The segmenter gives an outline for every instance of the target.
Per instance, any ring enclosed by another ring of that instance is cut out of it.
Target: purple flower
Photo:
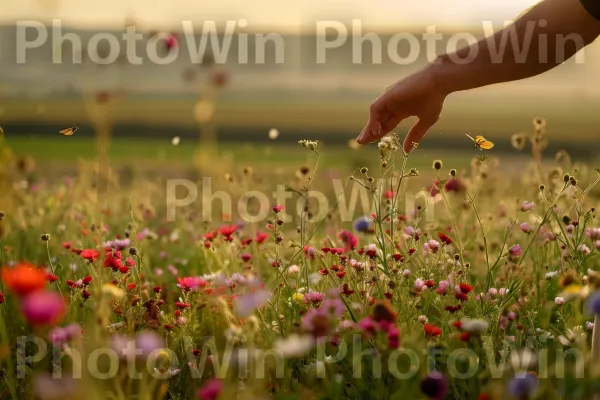
[[[236,310],[238,315],[243,318],[250,316],[254,311],[256,309],[263,307],[268,301],[271,297],[271,292],[264,290],[260,290],[255,292],[240,296],[235,299]]]
[[[143,331],[136,334],[135,339],[135,346],[136,350],[142,350],[139,354],[141,357],[146,358],[153,352],[164,348],[165,346],[162,338],[156,334],[152,332],[148,331]]]
[[[223,387],[222,381],[216,378],[213,378],[206,382],[202,388],[197,391],[197,398],[200,400],[216,400],[220,395],[222,391]]]
[[[596,291],[589,296],[587,301],[587,305],[590,310],[591,311],[596,315],[600,315],[600,291]]]
[[[508,251],[510,256],[513,257],[520,257],[522,254],[522,250],[519,244],[516,244],[511,247],[510,247]]]
[[[514,397],[521,398],[528,398],[536,389],[538,385],[538,381],[536,377],[531,374],[527,373],[519,374],[512,378],[508,385],[508,390]]]
[[[532,210],[533,206],[534,208],[534,204],[535,203],[531,202],[524,201],[521,206],[520,209],[522,212],[526,212]]]
[[[49,341],[56,345],[61,345],[82,335],[82,331],[81,327],[78,323],[74,323],[63,327],[57,327],[51,330],[49,334]]]
[[[447,393],[447,384],[446,379],[443,375],[438,372],[431,372],[426,378],[421,381],[420,386],[422,393],[426,396],[432,399],[439,400],[443,399]]]
[[[117,239],[110,241],[105,242],[104,245],[105,248],[113,248],[119,250],[123,250],[129,247],[130,245],[130,239],[126,238],[121,240]]]
[[[311,292],[305,295],[305,299],[310,303],[315,304],[313,305],[318,305],[323,302],[324,298],[323,294],[319,292]]]
[[[370,230],[371,226],[371,221],[372,221],[369,217],[363,216],[354,221],[353,226],[354,230],[358,232],[367,232]]]
[[[332,316],[337,318],[343,315],[346,310],[344,303],[338,298],[328,299],[324,300],[320,307],[320,309]]]
[[[33,378],[33,391],[35,394],[35,398],[42,400],[51,400],[66,399],[75,397],[77,393],[77,384],[75,380],[67,377],[57,378],[48,373],[40,373]]]

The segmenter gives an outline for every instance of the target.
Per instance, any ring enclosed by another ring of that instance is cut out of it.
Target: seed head
[[[368,172],[368,168],[364,167],[363,166],[360,170],[361,173],[366,175]]]
[[[5,217],[5,213],[2,211],[0,211],[0,221]]]
[[[42,241],[46,242],[50,240],[51,236],[49,234],[45,233],[46,234],[42,234],[40,238],[41,238]]]
[[[440,160],[434,160],[433,163],[433,168],[438,171],[442,169],[443,165],[442,161]]]
[[[452,177],[455,177],[457,172],[456,169],[451,169],[449,173]]]
[[[539,188],[542,192],[545,188],[545,187],[542,183],[539,187]]]
[[[568,183],[570,179],[571,178],[569,174],[568,173],[563,176],[563,181],[566,183]]]
[[[130,247],[128,251],[130,255],[134,256],[138,255],[138,251],[137,248],[133,247]]]

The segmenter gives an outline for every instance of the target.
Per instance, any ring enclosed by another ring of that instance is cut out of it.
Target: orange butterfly
[[[65,136],[70,136],[77,132],[80,129],[78,125],[74,125],[74,126],[59,131],[59,133]]]
[[[494,143],[484,138],[483,136],[479,135],[475,136],[475,138],[474,138],[467,134],[466,136],[470,138],[474,143],[476,148],[477,148],[481,151],[485,150],[489,150],[494,147]]]

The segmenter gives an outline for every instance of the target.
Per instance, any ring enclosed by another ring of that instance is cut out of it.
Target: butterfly
[[[61,130],[59,133],[65,136],[70,136],[77,132],[80,129],[78,125],[74,125],[74,126]]]
[[[478,135],[474,138],[467,134],[466,136],[473,140],[476,147],[481,151],[485,150],[489,150],[494,147],[494,143],[488,140],[487,140],[482,136]]]

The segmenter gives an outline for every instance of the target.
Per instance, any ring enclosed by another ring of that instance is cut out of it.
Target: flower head
[[[2,267],[2,279],[6,285],[11,291],[20,296],[25,296],[34,292],[42,290],[46,284],[46,272],[29,263],[21,263],[12,268],[6,267]]]
[[[45,291],[36,291],[23,298],[21,302],[21,313],[29,324],[33,326],[42,326],[55,325],[61,321],[65,314],[66,310],[66,306],[63,297],[59,294],[55,292]]]
[[[528,398],[536,389],[538,385],[538,380],[534,375],[527,373],[522,373],[517,375],[511,379],[508,385],[508,391],[514,396],[518,398]]]
[[[197,391],[197,398],[200,400],[216,400],[220,395],[222,391],[223,387],[222,381],[216,378],[212,378],[205,383],[204,386]]]
[[[511,247],[510,247],[508,251],[510,256],[516,258],[521,256],[522,254],[522,250],[519,244],[516,244]]]
[[[371,218],[364,216],[363,216],[354,221],[353,226],[354,230],[358,232],[362,232],[363,233],[368,232],[371,230],[372,220]]]
[[[446,379],[443,375],[438,372],[432,372],[426,377],[421,381],[420,386],[422,393],[430,399],[439,400],[443,399],[447,393],[447,384]]]
[[[596,315],[600,315],[600,291],[596,291],[590,295],[587,301],[587,305],[590,310],[591,311]]]

